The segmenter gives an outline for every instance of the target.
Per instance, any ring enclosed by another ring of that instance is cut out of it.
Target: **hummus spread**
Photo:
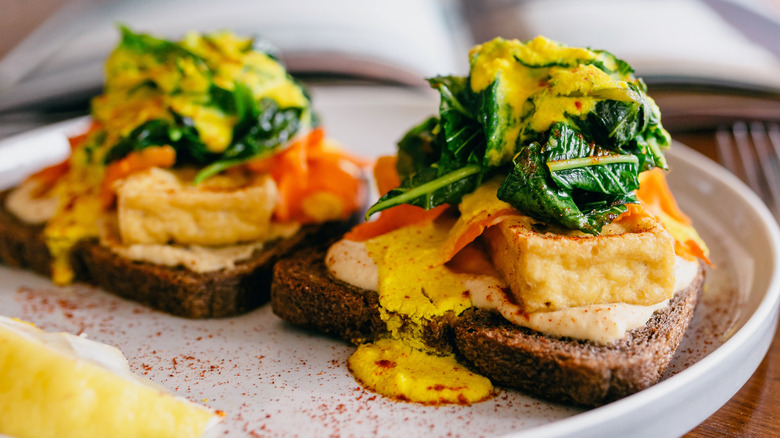
[[[569,337],[605,344],[624,337],[628,331],[644,326],[655,311],[668,305],[668,299],[649,305],[642,305],[619,303],[578,306],[554,311],[525,313],[505,292],[507,285],[505,281],[497,276],[460,273],[447,270],[448,275],[460,282],[464,291],[468,291],[473,305],[479,308],[499,311],[507,319],[513,323],[556,337]],[[326,263],[331,273],[337,278],[355,286],[374,291],[378,289],[379,270],[367,246],[362,242],[342,240],[331,246],[326,257]],[[674,292],[685,289],[694,279],[698,271],[698,262],[686,260],[676,255],[674,266]]]

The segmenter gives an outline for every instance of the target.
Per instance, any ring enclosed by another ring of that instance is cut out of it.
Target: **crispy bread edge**
[[[389,335],[387,325],[381,317],[378,293],[356,287],[337,279],[330,275],[324,263],[327,246],[316,249],[308,249],[299,252],[290,257],[279,260],[274,269],[274,274],[271,286],[271,303],[273,312],[283,320],[307,329],[314,330],[343,339],[356,345],[366,342],[371,342]],[[451,312],[426,322],[422,329],[423,342],[429,347],[441,353],[448,353],[452,351],[451,330],[455,317]],[[419,326],[411,322],[402,321],[398,332],[411,332],[418,333]]]
[[[10,190],[0,192],[0,261],[9,266],[31,270],[45,276],[51,276],[51,264],[52,260],[42,234],[43,225],[30,225],[20,220],[5,208],[5,202]]]
[[[93,239],[80,242],[73,249],[71,260],[76,271],[76,279],[128,299],[143,303],[157,310],[188,318],[212,318],[232,316],[246,312],[268,302],[273,263],[303,246],[326,244],[344,233],[359,218],[357,214],[347,221],[335,221],[322,224],[304,226],[292,237],[271,242],[256,251],[249,259],[239,262],[234,269],[203,273],[197,273],[181,267],[168,267],[149,263],[132,261],[116,255]],[[43,225],[31,225],[19,220],[5,208],[5,199],[10,191],[0,192],[0,262],[10,266],[29,269],[46,276],[51,276],[51,258],[42,233]]]
[[[627,396],[657,383],[674,355],[692,318],[704,278],[704,268],[700,263],[699,273],[691,285],[675,294],[668,306],[655,312],[646,325],[632,331],[623,339],[604,346],[578,340],[550,337],[509,323],[495,313],[473,309],[462,314],[453,330],[457,351],[474,370],[484,374],[500,385],[516,388],[540,398],[586,406],[598,406]]]
[[[668,366],[692,318],[698,295],[703,284],[704,270],[701,264],[697,277],[689,287],[677,293],[668,306],[656,312],[644,327],[631,331],[625,339],[603,346],[583,341],[552,337],[509,323],[495,312],[473,308],[456,317],[452,316],[435,321],[425,331],[427,344],[441,352],[454,351],[463,363],[501,386],[517,389],[530,395],[552,401],[587,406],[598,406],[629,395],[655,384]],[[324,251],[304,251],[279,261],[275,267],[271,290],[271,304],[275,314],[290,323],[337,337],[356,344],[372,341],[387,335],[385,323],[380,319],[377,292],[356,288],[330,276],[324,264]]]

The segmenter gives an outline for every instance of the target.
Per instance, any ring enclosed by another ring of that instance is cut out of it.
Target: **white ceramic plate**
[[[538,401],[514,391],[503,391],[494,399],[471,406],[432,407],[391,401],[363,390],[350,375],[345,364],[354,347],[297,329],[276,318],[268,305],[240,317],[217,320],[194,321],[168,316],[85,285],[57,287],[41,276],[0,266],[0,313],[32,321],[44,329],[87,334],[93,339],[115,345],[126,354],[134,370],[194,401],[226,412],[225,425],[231,436],[532,436],[678,436],[694,427],[718,409],[744,384],[765,355],[776,327],[780,292],[779,265],[780,231],[762,203],[734,177],[704,157],[678,144],[668,154],[671,167],[669,182],[679,201],[711,248],[716,269],[708,269],[705,290],[693,322],[663,381],[651,388],[612,404],[588,411]],[[314,97],[330,135],[364,157],[392,153],[396,141],[405,130],[436,111],[437,100],[430,95],[399,88],[315,88]],[[86,122],[82,119],[46,128],[0,142],[0,186],[9,186],[35,167],[60,159],[67,151],[66,135],[80,130]]]

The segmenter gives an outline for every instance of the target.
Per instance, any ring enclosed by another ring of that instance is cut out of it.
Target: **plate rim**
[[[767,324],[774,325],[770,330],[775,333],[780,300],[780,228],[768,209],[756,194],[749,189],[742,181],[711,159],[675,140],[673,148],[666,152],[690,166],[695,167],[712,178],[721,181],[749,205],[763,226],[769,238],[774,262],[774,269],[760,303],[742,326],[728,340],[701,359],[672,376],[636,394],[595,409],[588,410],[547,424],[511,432],[501,435],[506,437],[519,436],[572,436],[582,432],[583,427],[593,427],[615,421],[649,404],[657,403],[673,395],[676,389],[697,380],[696,376],[707,375],[742,348],[754,341],[756,333],[767,329]],[[0,140],[0,149],[11,143],[33,141],[36,137],[58,131],[65,133],[90,117],[83,116],[28,130]],[[705,417],[694,419],[693,428],[726,403],[727,398],[721,403],[717,403],[717,407]],[[750,369],[748,377],[755,372],[757,366]],[[734,393],[744,386],[741,381]],[[760,357],[765,357],[770,343]],[[677,432],[684,433],[688,429]]]
[[[774,269],[762,299],[756,309],[740,328],[728,340],[701,359],[672,376],[654,385],[628,397],[610,403],[601,407],[586,411],[551,423],[504,435],[508,437],[526,434],[536,436],[568,436],[582,430],[582,424],[592,426],[615,420],[639,409],[649,403],[658,402],[670,396],[689,380],[696,380],[696,375],[707,375],[742,348],[756,342],[755,335],[768,325],[775,326],[769,330],[772,334],[777,330],[780,299],[780,228],[769,210],[755,193],[743,182],[716,162],[680,142],[675,141],[673,147],[665,152],[684,162],[688,166],[696,167],[710,176],[721,181],[747,202],[760,219],[771,240],[770,247],[774,261]],[[736,390],[708,415],[695,422],[694,427],[702,422],[718,409],[746,383],[742,381]],[[762,360],[766,356],[771,340],[761,356]],[[752,375],[757,367],[751,367],[748,377]],[[685,433],[688,429],[679,431]]]

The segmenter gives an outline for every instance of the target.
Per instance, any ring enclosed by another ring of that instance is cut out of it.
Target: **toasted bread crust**
[[[94,240],[83,242],[74,250],[80,260],[85,272],[84,276],[88,282],[118,295],[175,315],[191,318],[215,318],[241,314],[258,307],[268,301],[269,297],[272,267],[279,258],[305,245],[318,243],[338,235],[346,226],[336,223],[304,226],[291,237],[270,242],[254,252],[250,258],[236,263],[235,268],[203,273],[194,272],[182,267],[170,267],[144,262],[133,261],[117,255]]]
[[[296,325],[337,337],[357,345],[382,338],[388,335],[386,323],[380,317],[379,298],[376,292],[355,287],[331,276],[324,264],[325,248],[301,251],[278,261],[275,267],[271,290],[271,304],[274,313],[281,318]],[[454,316],[448,313],[427,322],[422,331],[423,342],[431,348],[444,353],[452,351],[452,343],[449,338]],[[403,325],[398,331],[413,331],[416,327]]]
[[[380,319],[378,296],[375,292],[364,290],[330,277],[322,260],[324,254],[322,250],[298,252],[289,258],[280,260],[274,268],[274,280],[271,287],[271,300],[274,313],[289,322],[304,328],[316,330],[358,344],[375,340],[386,332],[386,324]]]
[[[194,272],[182,267],[171,267],[130,260],[117,255],[93,239],[80,242],[74,247],[71,258],[78,280],[95,285],[122,297],[143,303],[155,309],[188,318],[208,318],[225,317],[246,312],[268,302],[272,267],[277,260],[303,246],[322,244],[331,240],[348,229],[354,220],[303,226],[293,237],[269,242],[246,260],[238,262],[233,269],[202,273]],[[44,240],[42,225],[31,225],[19,220],[5,208],[5,201],[8,191],[0,192],[0,261],[6,265],[33,270],[43,275],[50,276],[52,259]]]
[[[511,324],[495,312],[472,308],[457,316],[450,315],[432,322],[426,330],[425,343],[441,352],[454,351],[462,362],[499,385],[517,389],[534,396],[554,401],[589,406],[597,406],[626,396],[655,384],[670,362],[692,317],[698,294],[703,283],[704,271],[701,267],[697,277],[690,286],[676,294],[669,306],[656,312],[644,327],[631,331],[625,339],[603,346],[589,342],[547,336],[535,331]],[[378,295],[374,292],[357,288],[331,277],[324,265],[324,252],[307,251],[281,260],[275,266],[271,294],[271,303],[274,313],[289,322],[355,343],[368,342],[388,335],[379,314]]]
[[[46,276],[51,276],[51,264],[52,260],[42,234],[43,225],[30,225],[20,220],[5,208],[6,199],[11,190],[0,192],[0,261],[9,266],[17,267],[31,270]]]
[[[626,338],[606,345],[597,345],[589,342],[546,336],[534,331],[511,324],[495,313],[473,309],[466,312],[456,322],[453,337],[457,350],[474,370],[490,377],[494,382],[503,386],[518,388],[531,395],[556,401],[595,407],[625,397],[655,384],[661,377],[671,360],[692,318],[698,295],[703,282],[703,267],[699,274],[690,286],[676,294],[668,306],[654,313],[645,326],[629,332]]]

